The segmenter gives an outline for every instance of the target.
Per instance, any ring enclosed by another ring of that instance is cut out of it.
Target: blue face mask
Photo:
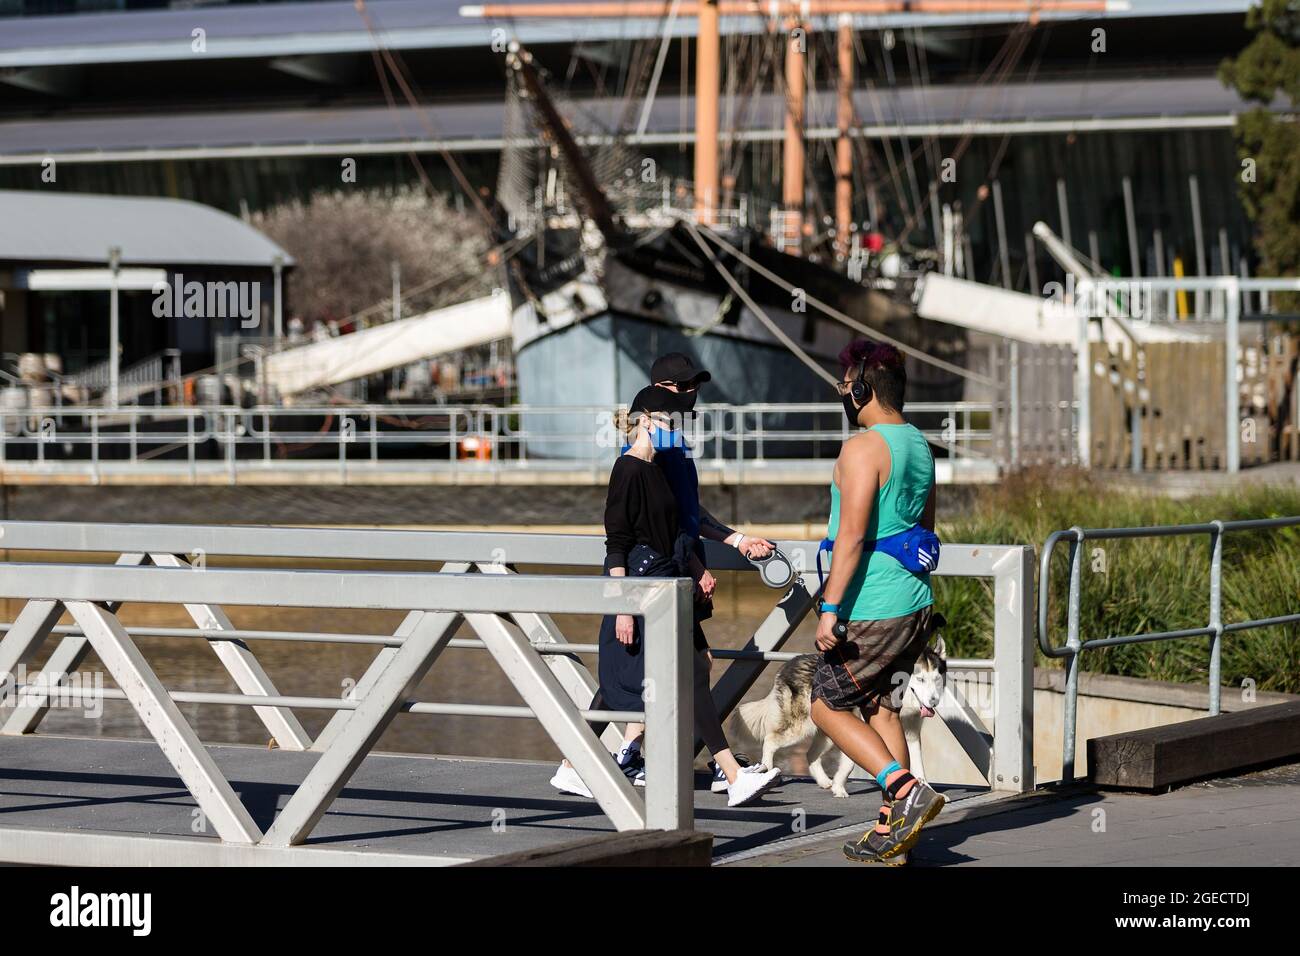
[[[680,448],[686,448],[683,433],[677,429],[668,429],[653,427],[649,431],[652,446],[658,451]]]

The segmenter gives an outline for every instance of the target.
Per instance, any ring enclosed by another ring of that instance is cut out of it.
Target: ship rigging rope
[[[808,302],[824,313],[867,337],[885,342],[924,363],[932,365],[976,383],[995,387],[999,384],[993,379],[970,371],[954,364],[930,355],[882,332],[860,323],[803,290],[799,290]],[[707,227],[700,227],[719,247],[761,276],[793,293],[797,288],[755,261]],[[683,219],[684,224],[694,233],[695,227]],[[749,304],[744,292],[740,295]]]
[[[822,379],[833,385],[837,383],[838,379],[825,370],[820,364],[800,348],[760,307],[719,260],[713,250],[707,245],[694,224],[683,218],[682,223],[724,280],[767,329],[788,349]]]
[[[671,7],[665,19],[663,34],[655,62],[650,82],[635,133],[638,138],[644,135],[649,122],[651,110],[656,97],[663,69],[672,39],[672,30],[678,11],[680,0],[671,0]]]
[[[789,338],[744,290],[704,241],[695,225],[688,220],[682,219],[683,224],[727,283],[765,326],[798,358],[829,384],[839,385],[840,379],[830,374]],[[963,455],[972,456],[970,451],[956,448],[928,436],[923,436],[931,444],[940,448],[948,448],[955,458]],[[916,354],[921,358],[938,363],[939,361],[869,329],[867,334],[893,342],[901,348]],[[964,370],[951,366],[954,370],[967,374]],[[816,301],[810,296],[806,296],[808,302]],[[714,240],[720,241],[715,233]]]

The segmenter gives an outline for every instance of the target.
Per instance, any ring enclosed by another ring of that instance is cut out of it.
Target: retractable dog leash
[[[781,552],[779,548],[774,547],[768,555],[758,558],[747,558],[759,570],[761,579],[766,586],[775,589],[781,589],[787,587],[795,576],[794,566],[790,559]]]

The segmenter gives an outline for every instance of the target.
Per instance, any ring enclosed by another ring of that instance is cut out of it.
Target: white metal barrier
[[[600,567],[604,544],[598,536],[210,526],[0,522],[0,541],[11,552],[115,553],[118,566],[51,563],[8,563],[0,574],[0,596],[28,602],[0,642],[0,674],[14,674],[52,634],[62,638],[46,662],[44,688],[25,688],[0,733],[17,735],[34,732],[48,708],[48,692],[94,649],[225,841],[286,847],[303,841],[391,720],[400,712],[536,717],[573,763],[617,828],[692,826],[691,736],[690,581],[518,573],[520,566]],[[960,662],[963,667],[992,673],[996,732],[991,735],[954,687],[939,711],[993,790],[1018,792],[1032,789],[1033,552],[1031,547],[945,544],[936,574],[992,578],[994,609],[993,659]],[[597,682],[575,657],[596,647],[569,643],[552,618],[558,613],[643,615],[647,629],[647,678],[658,691],[646,705],[648,785],[643,806],[589,728],[588,721],[640,719],[641,714],[585,711]],[[322,752],[322,758],[265,835],[258,831],[174,704],[179,701],[250,705],[283,748]],[[372,644],[379,651],[349,700],[285,697],[276,690],[248,645],[262,639]],[[721,715],[731,713],[767,664],[791,658],[780,651],[813,606],[818,589],[814,542],[780,542],[799,574],[742,650],[715,652],[731,662],[712,690]],[[422,703],[406,699],[411,689],[448,646],[486,647],[526,702],[523,708]],[[222,605],[403,609],[410,613],[394,635],[351,635],[237,630]],[[168,692],[151,670],[135,639],[155,635],[205,638],[240,689],[238,695]],[[123,602],[184,604],[198,629],[124,628],[115,614]],[[301,565],[319,559],[440,563],[438,573],[304,570]],[[213,567],[214,556],[292,559],[295,569],[248,570]],[[709,542],[708,563],[715,570],[754,570],[734,549]],[[297,708],[337,711],[316,740],[311,740],[292,713]],[[475,642],[450,639],[462,616],[479,637]],[[66,609],[76,625],[56,626]]]

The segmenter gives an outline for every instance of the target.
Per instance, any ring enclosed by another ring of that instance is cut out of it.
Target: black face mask
[[[850,426],[855,427],[859,427],[858,416],[862,409],[855,405],[852,393],[841,396],[845,414]]]
[[[673,413],[682,414],[693,411],[699,390],[694,390],[687,392],[673,392],[659,386],[665,394],[664,410]]]

